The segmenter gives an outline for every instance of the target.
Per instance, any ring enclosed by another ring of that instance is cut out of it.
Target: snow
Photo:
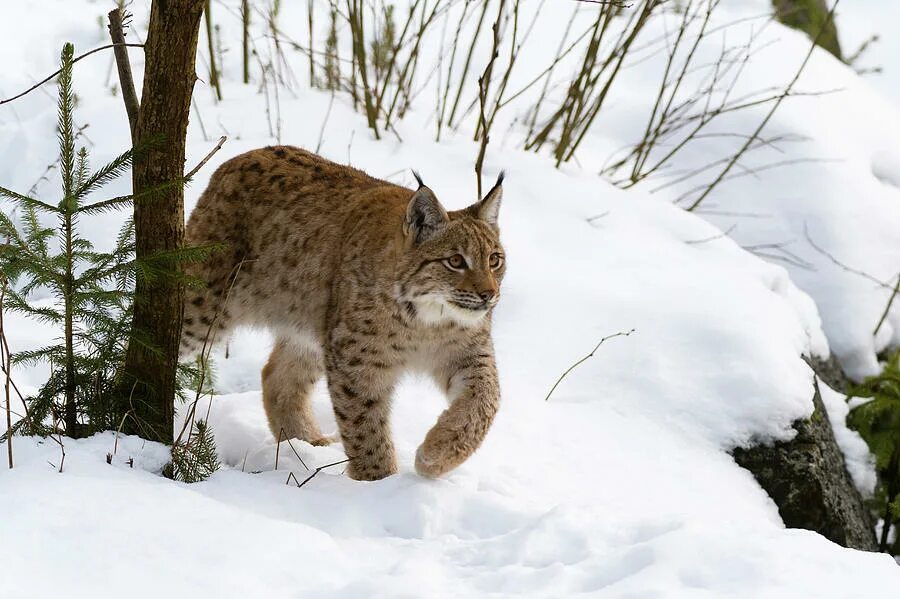
[[[16,469],[0,471],[0,546],[7,557],[0,574],[4,598],[33,597],[35,584],[64,588],[68,597],[98,597],[123,588],[132,596],[411,597],[533,596],[672,597],[873,597],[900,583],[900,571],[890,557],[843,549],[810,531],[784,529],[774,504],[726,451],[741,444],[792,437],[791,422],[812,413],[813,375],[802,355],[827,356],[829,345],[860,374],[873,368],[874,352],[900,329],[900,313],[893,311],[882,340],[870,337],[887,295],[803,248],[795,248],[817,267],[812,272],[762,261],[724,234],[731,220],[685,213],[665,194],[619,190],[596,176],[597,166],[586,159],[632,135],[641,121],[615,101],[608,124],[592,132],[582,163],[556,170],[545,156],[519,152],[510,133],[488,154],[486,178],[507,169],[501,227],[509,264],[494,331],[503,394],[502,407],[483,448],[442,481],[420,479],[412,467],[415,449],[445,404],[432,383],[410,376],[398,389],[393,418],[400,473],[375,483],[354,482],[332,466],[297,488],[317,467],[343,459],[341,448],[275,441],[268,431],[260,400],[258,375],[272,341],[264,331],[240,331],[214,355],[219,395],[196,411],[209,417],[224,467],[207,482],[187,485],[160,478],[165,448],[109,432],[81,441],[65,439],[65,469],[59,474],[59,446],[49,440],[15,438]],[[810,67],[811,81],[846,87],[845,93],[817,98],[815,111],[788,103],[772,126],[810,135],[804,154],[844,156],[841,165],[802,165],[731,183],[709,201],[724,212],[765,212],[765,219],[741,219],[730,235],[745,245],[789,235],[801,239],[805,221],[814,239],[844,260],[887,280],[898,261],[898,212],[889,208],[900,161],[890,142],[899,118],[877,95],[847,70],[819,52]],[[400,137],[375,141],[345,98],[303,88],[281,96],[282,141],[314,150],[322,137],[321,154],[396,182],[411,184],[414,166],[449,209],[463,207],[476,196],[471,166],[478,150],[464,130],[434,144],[427,105],[396,124]],[[14,68],[0,76],[0,96],[16,92],[53,70],[63,40],[73,40],[80,51],[106,42],[92,15],[104,15],[107,3],[67,0],[48,10],[30,2],[4,7],[0,48]],[[201,160],[222,133],[230,137],[188,190],[189,209],[219,163],[247,149],[272,143],[262,94],[237,82],[237,61],[225,66],[225,100],[217,105],[202,82],[194,92],[207,134],[193,118],[188,136],[188,165]],[[0,109],[0,183],[27,191],[55,154],[55,107],[51,89]],[[111,57],[98,55],[76,65],[79,117],[97,164],[128,145],[124,110],[106,81]],[[855,483],[871,489],[871,464],[859,437],[845,428],[843,397],[819,385]],[[776,58],[805,52],[802,37],[772,25],[780,46],[761,56],[748,85],[760,85],[764,75],[783,81],[795,66]],[[13,350],[45,344],[54,332],[14,316],[8,325]],[[629,98],[647,91],[653,61],[629,70]],[[603,336],[634,329],[633,335],[610,339],[545,397],[564,370],[589,352]],[[315,411],[326,432],[336,429],[323,385],[314,394]],[[82,223],[102,243],[122,216],[108,215]],[[38,387],[46,370],[32,369],[13,375],[22,387]],[[303,23],[301,3],[284,3],[284,23]],[[222,34],[237,40],[235,23],[222,9]],[[135,2],[136,27],[145,28],[147,2]],[[569,14],[546,12],[548,30]],[[53,194],[53,173],[38,191]],[[127,180],[106,191],[115,195],[127,189]],[[304,57],[288,54],[300,74]],[[136,77],[140,81],[139,53],[132,53]]]
[[[846,422],[850,408],[846,396],[831,389],[819,379],[818,383],[822,399],[826,409],[837,442],[845,458],[846,466],[857,488],[861,490],[865,496],[871,496],[875,489],[876,477],[874,458],[870,453],[866,444],[860,436],[848,428]]]
[[[793,282],[815,300],[830,346],[848,375],[857,379],[878,373],[877,353],[900,342],[900,311],[895,305],[876,337],[872,334],[889,299],[900,265],[900,153],[895,142],[900,136],[900,123],[895,100],[889,103],[867,83],[825,51],[816,50],[793,91],[827,94],[786,99],[762,133],[769,138],[788,136],[799,141],[784,141],[757,149],[744,157],[735,173],[754,168],[754,174],[726,180],[697,211],[739,243],[785,266]],[[785,86],[794,76],[811,44],[804,34],[752,16],[766,15],[771,4],[768,0],[726,0],[709,28],[724,27],[722,32],[699,46],[697,64],[714,64],[723,44],[744,43],[756,33],[753,57],[745,66],[734,96]],[[593,138],[579,161],[596,168],[608,159],[608,148],[618,148],[636,142],[655,99],[653,83],[661,78],[665,56],[649,54],[626,71],[604,108],[606,120],[589,134]],[[675,201],[696,186],[709,181],[717,171],[676,184],[672,174],[697,168],[727,156],[745,140],[713,138],[690,143],[673,161],[669,170],[636,186],[660,198]],[[724,134],[753,132],[771,107],[765,103],[755,108],[729,113],[716,120],[709,132]],[[652,23],[647,38],[664,34],[662,20]],[[848,13],[854,10],[849,2],[840,6]],[[870,279],[848,270],[863,271]],[[674,15],[667,26],[674,27]]]
[[[879,0],[855,0],[842,3],[837,18],[839,34],[845,55],[850,56],[860,49],[861,45],[874,36],[878,37],[863,53],[854,67],[865,71],[865,80],[889,99],[894,107],[900,106],[900,67],[895,62],[895,57],[900,55],[900,41],[894,33],[892,26],[900,20],[900,5]],[[879,72],[870,72],[875,68]]]
[[[17,442],[19,467],[2,475],[0,502],[17,517],[3,520],[4,546],[14,547],[0,576],[6,598],[31,597],[35,584],[67,583],[67,597],[109,596],[110,589],[126,589],[133,597],[173,596],[230,597],[264,594],[273,597],[367,597],[550,596],[781,597],[876,597],[897,580],[897,567],[889,557],[842,549],[805,530],[782,530],[772,509],[753,514],[718,503],[704,519],[671,509],[680,497],[668,495],[665,483],[651,494],[656,508],[616,506],[587,500],[548,502],[545,488],[522,488],[501,468],[483,479],[459,473],[444,481],[424,481],[408,471],[372,485],[325,472],[301,489],[284,484],[285,469],[302,470],[297,460],[282,452],[280,470],[251,474],[229,469],[198,485],[175,484],[154,474],[166,457],[162,447],[122,437],[112,467],[104,462],[114,443],[113,432],[67,443],[66,471],[60,476],[46,462],[58,463],[58,447],[28,439]],[[752,497],[764,508],[758,489],[744,476],[728,476],[721,484],[736,483],[724,499],[739,507]],[[305,461],[329,450],[300,444]],[[679,454],[665,460],[679,471]],[[741,472],[723,463],[718,473]],[[707,490],[699,483],[690,492],[698,495]],[[127,468],[126,456],[135,458],[134,469]]]

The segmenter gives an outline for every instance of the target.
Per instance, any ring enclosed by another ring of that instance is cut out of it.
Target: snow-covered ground
[[[482,450],[442,481],[423,480],[411,468],[415,448],[444,406],[432,383],[406,379],[395,400],[394,427],[401,473],[373,484],[351,481],[335,466],[297,488],[312,468],[340,460],[340,445],[320,449],[295,441],[278,449],[267,429],[259,398],[259,372],[271,340],[263,332],[241,332],[231,339],[229,360],[217,352],[218,390],[209,415],[225,467],[206,482],[186,486],[158,476],[166,451],[135,438],[120,438],[111,467],[105,458],[117,444],[112,432],[81,441],[65,440],[65,472],[58,474],[59,446],[49,440],[15,439],[16,469],[0,471],[0,598],[34,597],[55,586],[69,597],[130,596],[414,597],[537,596],[668,597],[874,597],[900,585],[900,570],[890,557],[842,549],[812,532],[785,529],[771,500],[726,451],[753,440],[789,437],[791,421],[811,413],[812,375],[801,354],[826,355],[829,343],[862,372],[872,368],[876,346],[870,333],[887,296],[798,248],[817,270],[787,269],[747,253],[711,223],[643,190],[621,191],[598,178],[595,156],[633,136],[641,117],[623,108],[652,86],[652,64],[636,65],[607,123],[592,133],[580,162],[557,171],[546,157],[516,150],[513,132],[487,156],[488,177],[507,169],[501,228],[510,264],[494,326],[504,403]],[[802,165],[735,182],[709,201],[724,212],[763,211],[767,218],[744,218],[730,234],[746,246],[766,236],[801,236],[805,220],[820,242],[849,263],[888,279],[900,258],[895,189],[872,173],[876,155],[889,176],[900,116],[845,68],[818,52],[811,64],[811,86],[847,87],[846,94],[812,99],[815,109],[788,104],[773,125],[812,136],[803,152],[843,156],[841,164]],[[476,195],[472,166],[477,149],[464,131],[435,144],[427,107],[396,124],[400,137],[375,141],[345,98],[302,88],[280,96],[283,141],[319,152],[392,181],[410,183],[414,166],[449,208],[464,206]],[[0,97],[18,92],[54,69],[63,40],[83,50],[105,43],[105,2],[58,0],[2,7],[0,52],[11,66],[0,77]],[[226,133],[230,139],[189,189],[190,208],[218,164],[241,151],[272,143],[263,95],[237,82],[237,62],[226,64],[225,100],[217,105],[202,82],[194,90],[199,114],[188,131],[188,164],[193,165]],[[55,156],[53,87],[0,108],[0,185],[28,191]],[[79,118],[98,164],[128,145],[122,98],[110,93],[109,56],[97,55],[76,65]],[[857,485],[870,490],[874,476],[861,439],[841,425],[841,396],[823,393]],[[801,36],[770,25],[780,49],[760,57],[752,72],[786,80],[805,50]],[[8,326],[13,350],[44,344],[53,332],[13,316]],[[633,329],[633,335],[611,339],[545,398],[560,374],[608,334]],[[238,40],[231,1],[218,4],[223,35]],[[100,241],[120,217],[109,215],[81,223]],[[335,427],[326,393],[320,386],[314,404],[326,431]],[[302,2],[285,4],[283,18],[303,38]],[[39,386],[44,372],[38,368],[14,373],[22,388]],[[546,12],[550,41],[569,16]],[[133,2],[137,28],[145,27],[147,0]],[[732,11],[758,11],[764,2],[731,3]],[[303,56],[290,54],[297,73],[304,73]],[[900,331],[900,313],[893,314],[889,332]],[[38,192],[54,194],[52,175]]]

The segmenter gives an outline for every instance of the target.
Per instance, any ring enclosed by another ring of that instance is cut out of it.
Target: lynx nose
[[[478,293],[479,296],[482,301],[487,302],[491,301],[496,295],[496,290],[488,289],[489,290],[484,290]]]

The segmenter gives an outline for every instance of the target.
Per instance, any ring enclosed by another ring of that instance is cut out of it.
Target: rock
[[[837,444],[822,401],[817,382],[814,382],[814,411],[810,419],[795,422],[796,437],[790,441],[733,450],[732,455],[738,464],[750,471],[777,506],[782,519],[787,527],[812,530],[842,546],[876,552],[877,546],[871,517],[846,469],[843,456]]]
[[[827,359],[818,357],[810,357],[804,356],[804,359],[820,379],[829,387],[834,390],[847,395],[853,383],[844,372],[837,358],[832,354]]]

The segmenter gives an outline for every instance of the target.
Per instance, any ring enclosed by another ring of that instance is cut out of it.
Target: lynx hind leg
[[[271,432],[276,439],[287,439],[296,438],[314,445],[327,445],[334,440],[322,434],[314,417],[311,402],[311,394],[316,382],[324,374],[321,351],[315,347],[302,345],[295,341],[279,337],[262,373],[263,401]]]

